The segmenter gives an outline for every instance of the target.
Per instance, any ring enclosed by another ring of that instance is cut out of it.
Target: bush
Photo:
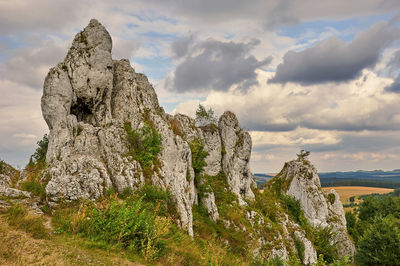
[[[400,265],[400,231],[399,229],[400,221],[392,216],[390,215],[383,218],[380,216],[375,217],[368,225],[364,233],[360,238],[358,242],[358,247],[356,257],[357,262],[362,265]]]
[[[314,230],[314,236],[313,243],[318,255],[318,256],[322,255],[325,261],[329,263],[331,263],[338,259],[338,252],[336,243],[332,243],[332,239],[334,239],[335,234],[330,227],[316,227]]]
[[[299,239],[295,237],[294,240],[295,245],[300,261],[303,261],[304,257],[305,247],[304,243]]]
[[[133,130],[130,123],[125,123],[124,126],[127,135],[126,137],[131,147],[131,149],[128,155],[132,156],[133,159],[139,162],[143,170],[146,177],[150,177],[152,172],[151,171],[152,166],[157,163],[157,157],[160,152],[162,148],[161,143],[162,139],[160,134],[156,130],[151,122],[146,121],[143,127],[138,130]]]
[[[197,139],[196,139],[189,143],[189,145],[191,150],[192,158],[192,166],[194,170],[195,174],[195,180],[197,184],[199,184],[200,174],[203,170],[206,165],[205,158],[209,155],[207,154],[209,153],[204,150],[204,144],[201,140]]]
[[[335,202],[336,198],[334,193],[329,193],[328,196],[328,200],[330,204],[333,204]]]
[[[347,230],[352,237],[354,238],[354,236],[356,233],[355,228],[357,220],[356,221],[356,216],[353,211],[349,211],[345,213],[346,224]]]
[[[303,212],[301,208],[300,202],[293,197],[286,195],[281,194],[280,197],[281,201],[283,205],[287,210],[289,214],[295,222],[299,224],[301,227],[307,231],[309,229],[309,225],[307,220],[305,217]]]
[[[146,204],[146,208],[150,210],[154,210],[159,215],[166,217],[170,217],[178,220],[178,215],[175,202],[173,199],[171,192],[167,190],[163,190],[162,188],[152,185],[148,184],[144,184],[141,188],[137,190],[133,196],[137,199],[141,199],[144,204]]]
[[[34,238],[40,239],[47,238],[49,235],[48,229],[45,227],[43,218],[35,215],[29,214],[25,206],[17,204],[10,207],[6,212],[5,216],[7,221],[10,225],[22,230],[30,234]]]
[[[42,139],[43,140],[38,141],[37,144],[38,146],[35,152],[31,157],[31,159],[30,164],[34,163],[35,164],[41,163],[45,163],[46,159],[46,155],[48,148],[48,142],[49,144],[48,136],[49,135],[45,134]]]
[[[104,242],[114,246],[121,247],[135,253],[138,252],[147,260],[155,260],[165,249],[164,244],[161,238],[169,232],[170,221],[167,217],[156,216],[157,213],[152,212],[146,209],[141,199],[128,198],[127,200],[122,202],[115,198],[111,197],[100,202],[96,205],[90,202],[81,203],[78,208],[73,211],[65,212],[59,211],[55,213],[55,222],[59,225],[57,232],[68,232],[81,235],[97,242]]]
[[[45,190],[46,184],[44,184],[36,180],[32,180],[30,181],[26,181],[22,183],[21,184],[21,189],[30,192],[36,196],[38,196],[42,201],[44,200],[46,196],[46,192]]]
[[[59,233],[63,232],[77,234],[97,242],[101,242],[107,245],[123,248],[133,253],[139,253],[148,261],[154,260],[163,254],[166,248],[165,240],[171,227],[171,218],[177,218],[175,204],[170,193],[152,185],[146,184],[143,187],[133,193],[127,193],[124,201],[118,198],[119,195],[110,191],[108,196],[104,196],[95,203],[88,201],[83,201],[75,203],[72,207],[65,206],[55,211],[53,215],[53,222]]]

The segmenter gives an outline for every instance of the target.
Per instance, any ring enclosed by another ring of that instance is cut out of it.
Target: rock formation
[[[311,225],[314,227],[320,226],[324,228],[330,226],[334,235],[332,242],[338,246],[339,256],[349,255],[353,257],[355,250],[354,245],[347,232],[344,210],[338,194],[332,189],[329,194],[322,191],[319,177],[315,168],[308,159],[299,157],[299,159],[287,162],[279,174],[270,181],[268,185],[281,189],[282,192],[293,197],[299,201],[305,216]]]
[[[227,111],[219,119],[218,124],[210,123],[197,127],[193,119],[183,114],[169,115],[160,106],[154,89],[145,76],[134,71],[127,59],[112,60],[112,41],[108,32],[97,20],[91,20],[88,26],[75,36],[71,47],[63,61],[50,70],[45,80],[42,99],[42,112],[50,130],[45,172],[47,203],[56,204],[59,199],[70,201],[81,199],[98,199],[111,187],[118,192],[134,191],[147,182],[171,191],[180,219],[176,222],[191,235],[193,235],[193,206],[202,204],[202,215],[214,221],[214,225],[223,226],[235,235],[240,234],[246,250],[255,257],[266,258],[277,255],[285,259],[299,252],[295,244],[300,242],[304,252],[300,257],[304,264],[316,264],[317,255],[313,244],[306,236],[306,231],[289,216],[279,203],[280,199],[274,196],[275,202],[268,202],[268,212],[261,206],[268,197],[252,189],[255,184],[249,165],[252,144],[250,135],[240,128],[237,118],[232,112]],[[313,226],[332,226],[337,234],[335,240],[340,246],[341,255],[354,253],[354,247],[347,234],[343,210],[338,195],[334,192],[326,196],[321,190],[318,176],[313,166],[306,160],[288,162],[279,175],[271,181],[280,184],[283,192],[299,200],[307,218]],[[200,143],[205,163],[201,171],[196,165],[194,143]],[[211,186],[215,181],[222,181],[217,191]],[[153,146],[143,146],[148,139],[152,140]],[[150,150],[142,157],[143,148]],[[0,181],[0,194],[3,185]]]
[[[29,192],[16,188],[16,187],[23,179],[21,177],[21,173],[10,165],[0,160],[0,210],[9,208],[13,204],[23,204],[27,206],[30,210],[37,214],[44,214],[40,208],[39,198],[34,196]]]
[[[67,200],[74,200],[82,198],[97,199],[108,189],[114,187],[119,193],[128,188],[135,190],[147,181],[170,190],[177,204],[177,208],[180,215],[180,225],[192,235],[192,208],[194,204],[204,204],[213,220],[218,219],[218,212],[212,192],[199,200],[189,143],[196,139],[203,142],[204,148],[208,153],[204,175],[217,175],[221,170],[225,171],[230,188],[238,197],[241,204],[245,204],[244,199],[254,197],[251,187],[255,184],[249,168],[251,141],[249,134],[241,129],[234,114],[226,111],[219,120],[219,126],[213,124],[200,128],[195,127],[192,119],[183,115],[168,116],[159,105],[155,91],[145,75],[136,73],[127,59],[113,60],[111,55],[112,41],[108,32],[97,20],[91,20],[88,26],[81,32],[76,35],[65,59],[50,70],[45,80],[42,101],[42,112],[50,131],[47,155],[48,173],[50,180],[46,187],[48,200],[54,203],[60,198]],[[161,137],[161,150],[157,156],[157,162],[146,168],[129,154],[131,147],[127,139],[126,124],[134,130],[139,130],[149,123]]]

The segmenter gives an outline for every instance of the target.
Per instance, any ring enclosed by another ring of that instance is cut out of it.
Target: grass
[[[33,238],[31,234],[8,224],[4,216],[0,216],[0,265],[143,265],[132,262],[127,254],[118,250],[107,250],[94,247],[92,242],[76,236],[60,234],[56,235],[52,234],[49,238],[41,239]]]
[[[49,237],[49,232],[44,223],[44,219],[42,216],[34,215],[28,212],[26,208],[22,205],[17,204],[10,207],[5,213],[4,217],[8,224],[16,228],[24,231],[29,234],[36,239],[41,239]]]

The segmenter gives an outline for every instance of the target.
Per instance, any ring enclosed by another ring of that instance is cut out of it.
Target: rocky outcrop
[[[250,187],[256,184],[251,173],[249,165],[252,143],[249,133],[244,131],[239,127],[237,117],[231,112],[225,112],[219,121],[219,125],[222,143],[223,155],[222,161],[223,169],[227,176],[228,183],[235,194],[239,196],[240,201],[245,198],[253,199],[254,195]]]
[[[326,193],[322,191],[319,177],[315,168],[308,159],[299,157],[299,159],[287,162],[279,174],[271,180],[269,185],[279,189],[284,193],[293,197],[299,201],[305,216],[311,225],[314,227],[320,226],[324,228],[330,226],[335,235],[331,242],[338,246],[338,251],[340,256],[348,255],[353,256],[355,251],[354,245],[347,232],[346,225],[346,221],[343,207],[338,194],[332,189],[330,193]]]
[[[33,195],[29,192],[17,188],[21,181],[25,178],[21,176],[21,172],[3,161],[0,161],[0,209],[6,209],[10,207],[15,204],[21,204],[25,205],[32,211],[37,214],[43,214],[43,211],[41,209],[42,205],[39,198]]]
[[[19,180],[20,173],[10,165],[4,162],[5,161],[0,161],[0,196],[7,198],[15,199],[16,198],[27,198],[31,196],[29,192],[20,190],[13,187]]]
[[[119,193],[128,188],[134,190],[146,182],[171,190],[180,216],[178,223],[192,235],[192,204],[204,204],[213,220],[218,219],[218,211],[212,191],[199,202],[192,164],[192,156],[189,143],[195,139],[201,140],[208,155],[205,159],[207,164],[202,174],[215,176],[223,169],[226,173],[231,188],[243,205],[244,199],[254,197],[250,188],[254,183],[249,167],[249,161],[251,150],[251,140],[248,134],[241,129],[234,114],[227,111],[221,118],[219,125],[207,125],[201,128],[195,127],[192,119],[183,115],[168,116],[159,105],[156,93],[144,74],[136,73],[127,59],[113,60],[111,56],[112,40],[106,29],[97,20],[91,20],[88,26],[75,36],[71,48],[63,61],[50,70],[45,80],[42,99],[42,111],[49,128],[49,145],[46,159],[50,180],[46,187],[46,192],[49,202],[54,204],[58,199],[73,200],[84,198],[97,199],[108,189],[114,187]],[[139,130],[149,123],[161,137],[161,149],[155,163],[145,169],[141,163],[130,155],[131,146],[127,139],[126,124],[134,130]]]

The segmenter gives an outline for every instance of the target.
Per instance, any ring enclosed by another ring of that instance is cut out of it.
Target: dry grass
[[[82,247],[82,241],[81,239],[59,235],[54,235],[47,239],[35,239],[29,234],[8,225],[4,217],[0,216],[0,265],[96,265],[140,265],[123,258],[123,254],[118,254],[111,251]]]
[[[381,188],[370,187],[352,186],[341,186],[337,187],[327,187],[321,188],[328,193],[331,189],[335,189],[338,194],[339,194],[341,202],[344,204],[349,202],[350,197],[354,196],[358,196],[372,194],[374,193],[383,194],[395,191],[393,190],[395,189]]]

